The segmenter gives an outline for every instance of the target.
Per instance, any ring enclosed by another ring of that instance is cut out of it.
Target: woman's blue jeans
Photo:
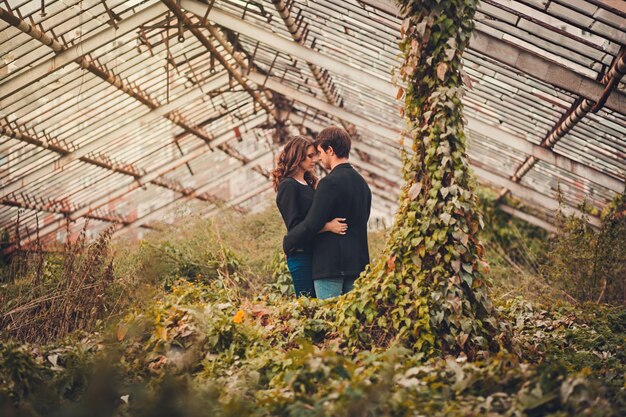
[[[305,296],[314,298],[316,295],[312,277],[312,256],[308,254],[297,253],[287,257],[287,265],[292,277],[296,297]]]

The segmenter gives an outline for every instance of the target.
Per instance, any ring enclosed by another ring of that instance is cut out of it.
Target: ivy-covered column
[[[400,46],[405,58],[399,73],[406,88],[404,93],[407,136],[411,136],[413,152],[404,155],[403,174],[406,182],[400,197],[400,205],[383,257],[371,265],[358,281],[356,289],[339,302],[338,324],[345,337],[358,347],[387,346],[395,340],[427,354],[437,351],[453,353],[464,351],[469,354],[492,347],[497,327],[479,269],[483,263],[484,249],[477,237],[483,223],[477,207],[466,149],[461,100],[463,89],[461,75],[461,56],[470,39],[477,0],[398,0],[405,19]]]

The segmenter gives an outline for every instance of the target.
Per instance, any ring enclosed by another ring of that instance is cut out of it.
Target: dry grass
[[[99,321],[116,310],[110,303],[106,296],[107,289],[113,281],[113,259],[108,247],[114,228],[107,229],[93,243],[88,244],[85,238],[86,224],[75,243],[66,243],[63,253],[57,256],[45,256],[39,251],[22,253],[13,260],[11,272],[15,281],[9,290],[0,292],[0,329],[3,334],[21,341],[43,343],[63,337],[78,329],[88,331],[93,330]]]

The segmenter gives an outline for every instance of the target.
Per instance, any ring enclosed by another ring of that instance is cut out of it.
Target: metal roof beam
[[[572,214],[582,216],[581,212],[574,208],[566,206],[560,207],[558,201],[550,197],[544,195],[527,187],[521,185],[509,179],[488,171],[480,167],[476,161],[470,161],[474,172],[477,176],[495,185],[501,186],[505,186],[511,190],[513,194],[533,203],[551,210],[556,210],[561,209],[567,214]],[[402,183],[400,177],[394,177],[391,171],[376,169],[378,173],[383,174],[384,172],[385,177],[391,181],[395,180],[398,185]],[[598,228],[601,223],[600,219],[589,215],[589,222]],[[358,143],[354,142],[355,148],[358,148]],[[366,167],[371,168],[371,163]]]
[[[489,182],[489,183],[509,189],[512,193],[522,199],[547,209],[555,211],[562,210],[567,215],[573,215],[579,217],[587,217],[589,223],[597,228],[601,227],[602,222],[599,218],[589,215],[583,213],[579,210],[559,203],[557,199],[545,195],[502,176],[489,171],[477,165],[477,162],[472,162],[472,169],[478,177]]]
[[[467,129],[482,134],[499,143],[529,155],[537,160],[543,161],[609,189],[615,192],[620,193],[624,191],[625,183],[620,180],[604,173],[596,169],[575,161],[567,157],[560,155],[549,149],[532,143],[523,138],[499,128],[486,123],[477,119],[468,117]]]
[[[4,199],[0,200],[0,204],[7,206],[20,208],[42,212],[53,213],[65,215],[69,215],[72,211],[69,207],[69,203],[65,201],[56,201],[50,200],[37,202],[34,197],[28,197],[27,195],[22,195],[24,202],[8,199]],[[90,219],[110,222],[113,223],[128,223],[131,221],[118,214],[112,213],[109,215],[101,215],[87,214],[83,217]],[[39,237],[44,237],[40,233]]]
[[[233,175],[238,174],[243,167],[255,168],[259,161],[271,153],[265,152],[260,155],[252,159],[247,163],[242,166],[237,167],[225,173],[221,173],[218,177],[212,179],[208,182],[192,191],[189,195],[178,197],[162,206],[143,216],[125,227],[138,226],[151,221],[163,215],[166,211],[170,209],[172,205],[176,203],[189,201],[196,195],[204,193],[219,184],[230,179]],[[215,200],[223,200],[214,196]]]
[[[155,181],[161,176],[176,169],[185,164],[211,151],[211,148],[205,145],[201,145],[184,155],[166,163],[156,168],[152,171],[134,180],[123,184],[118,188],[114,190],[104,190],[87,205],[79,209],[74,211],[65,218],[47,225],[42,228],[39,233],[41,237],[55,232],[64,226],[66,221],[75,221],[88,215],[99,208],[110,204],[137,189]],[[233,130],[229,130],[215,137],[214,144],[218,145],[233,139],[237,136]],[[198,195],[202,201],[208,201],[202,195],[205,189],[201,189],[199,194],[196,190],[196,198]],[[25,239],[19,243],[23,246],[30,242],[34,237],[31,239]],[[187,190],[183,197],[191,196],[192,190]],[[260,121],[258,117],[255,121]]]
[[[497,61],[512,67],[532,77],[567,91],[595,102],[603,98],[605,91],[605,85],[598,81],[576,72],[560,64],[522,48],[475,29],[470,41],[469,48]],[[626,93],[615,89],[606,99],[605,107],[626,116]],[[371,5],[396,16],[400,15],[394,0],[379,0],[377,5],[367,2]]]
[[[83,68],[87,70],[114,87],[137,100],[148,107],[153,110],[161,106],[161,103],[151,98],[137,86],[132,86],[124,80],[111,72],[98,66],[83,56],[74,60]],[[50,47],[57,54],[65,50],[64,46],[37,28],[1,9],[0,10],[0,19],[5,20],[33,38]],[[173,111],[163,116],[176,125],[184,129],[187,133],[191,134],[208,143],[212,143],[213,137],[198,126],[194,126],[185,119],[183,115],[176,111]],[[221,146],[217,147],[230,156],[239,160],[245,163],[245,158],[230,148]],[[93,158],[86,158],[84,157],[79,159],[89,163],[93,163]],[[61,154],[66,155],[70,151],[66,151]],[[106,166],[98,164],[97,165],[107,168]],[[218,53],[216,49],[211,52]]]
[[[399,131],[368,120],[360,116],[322,100],[303,93],[291,87],[284,85],[277,79],[273,77],[265,76],[255,72],[250,72],[247,77],[259,85],[272,90],[308,105],[309,106],[352,123],[360,127],[385,138],[389,138],[398,137],[401,132]]]
[[[166,6],[161,3],[156,3],[136,13],[131,14],[130,16],[117,23],[118,28],[108,28],[101,31],[65,50],[53,57],[27,70],[20,73],[6,81],[0,84],[0,100],[1,100],[48,75],[58,70],[66,65],[103,46],[122,35],[137,28],[141,24],[153,19],[166,12],[167,10]],[[14,17],[9,12],[8,16]]]
[[[310,62],[306,62],[309,68],[328,103],[335,105],[342,108],[343,99],[340,94],[335,88],[331,76],[327,73],[325,77],[323,70]],[[294,41],[304,46],[304,39],[307,35],[300,33],[299,27],[306,27],[301,19],[299,23],[291,16],[290,9],[285,0],[271,0],[293,38]],[[358,133],[355,126],[342,119],[339,120],[345,130],[358,137]]]
[[[538,159],[554,165],[618,193],[624,191],[624,182],[564,156],[557,154],[553,151],[531,143],[524,139],[474,118],[468,118],[467,128],[489,137],[498,142],[530,155]],[[360,127],[378,134],[384,138],[392,138],[398,136],[400,132],[376,124],[346,110],[332,105],[290,87],[284,85],[272,77],[267,77],[254,73],[250,73],[249,78],[254,81],[295,100],[333,116],[342,117]],[[379,152],[373,155],[389,159],[393,159]],[[298,125],[300,119],[296,118],[293,122]]]
[[[603,77],[601,83],[606,86],[604,92],[601,98],[595,101],[587,99],[579,99],[552,129],[546,137],[541,141],[541,147],[551,148],[568,133],[590,112],[599,110],[605,103],[607,99],[618,84],[626,72],[626,47],[623,47],[610,69]],[[518,167],[511,179],[516,182],[520,181],[522,177],[530,171],[536,163],[538,159],[534,155],[526,158],[524,162]],[[624,192],[624,185],[622,184],[615,191],[619,193]],[[500,193],[499,198],[503,197],[509,190],[503,189]]]
[[[208,5],[195,0],[181,0],[181,6],[202,18],[210,11],[208,18],[217,24],[260,41],[279,51],[285,52],[293,56],[340,74],[352,81],[363,84],[382,92],[389,96],[395,96],[397,89],[393,84],[376,76],[368,74],[337,59],[332,58],[302,45],[294,41],[286,39],[267,30],[252,24],[233,15],[225,12],[214,6],[209,10]]]
[[[498,205],[498,209],[510,215],[526,222],[532,225],[540,227],[549,232],[554,233],[558,233],[559,229],[552,224],[546,221],[535,216],[512,207],[504,204]]]
[[[0,134],[8,137],[46,149],[64,156],[70,154],[70,150],[58,145],[59,141],[54,139],[47,138],[50,142],[45,142],[20,130],[11,127],[6,125],[0,125]],[[132,164],[116,165],[104,158],[97,158],[84,156],[77,159],[83,162],[101,167],[114,172],[135,177],[141,176],[141,174],[137,168]]]
[[[545,58],[480,31],[474,31],[469,47],[474,50],[501,63],[508,65],[534,78],[595,102],[603,98],[605,87],[601,82],[580,74],[562,65]],[[626,116],[626,94],[615,90],[611,95],[607,97],[605,107],[622,114]]]
[[[195,37],[213,56],[215,56],[222,65],[235,79],[254,100],[269,114],[276,118],[275,111],[266,104],[257,91],[254,91],[248,84],[240,72],[228,62],[213,43],[213,41],[205,36],[197,27],[193,25],[190,19],[184,13],[176,2],[172,0],[161,0],[174,14]]]
[[[213,90],[218,88],[227,83],[229,77],[225,74],[221,74],[213,78],[204,85],[195,87],[169,103],[158,108],[154,109],[139,117],[122,125],[118,128],[96,139],[74,151],[50,163],[43,165],[30,173],[15,181],[9,184],[0,190],[0,198],[16,191],[42,178],[47,175],[62,171],[67,165],[92,152],[97,150],[107,143],[144,126],[191,101],[197,99],[205,94],[204,89]]]

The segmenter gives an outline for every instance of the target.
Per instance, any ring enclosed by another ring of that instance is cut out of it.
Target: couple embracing
[[[367,227],[371,205],[371,192],[366,182],[349,162],[351,143],[350,135],[342,128],[331,126],[321,131],[314,142],[305,137],[297,136],[288,142],[277,159],[277,166],[272,172],[275,189],[277,193],[276,202],[288,231],[282,242],[297,297],[306,296],[324,299],[335,297],[350,291],[356,279],[369,262]],[[319,162],[330,173],[319,181],[315,175],[315,165]]]

